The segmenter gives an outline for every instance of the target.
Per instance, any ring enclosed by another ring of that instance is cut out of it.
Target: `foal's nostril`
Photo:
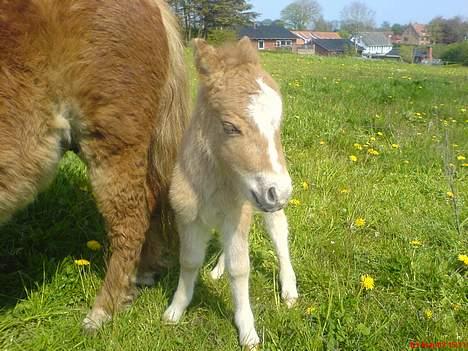
[[[275,188],[274,187],[270,187],[268,190],[267,195],[267,199],[270,204],[276,204],[278,201],[278,196]]]

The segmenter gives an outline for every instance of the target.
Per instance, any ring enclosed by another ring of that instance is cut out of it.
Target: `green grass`
[[[468,341],[467,267],[457,259],[459,254],[468,254],[467,229],[467,160],[457,160],[457,156],[468,156],[468,68],[427,67],[353,59],[327,58],[264,54],[263,59],[266,68],[281,85],[285,103],[283,139],[295,188],[294,197],[300,203],[286,208],[291,230],[290,241],[293,264],[297,274],[300,299],[296,308],[288,310],[279,300],[277,259],[259,221],[251,229],[251,299],[257,327],[265,350],[408,350],[410,341]],[[162,276],[155,287],[143,289],[131,309],[120,314],[95,337],[82,335],[80,325],[103,279],[105,250],[93,253],[85,246],[88,239],[106,243],[102,221],[96,210],[83,166],[74,155],[68,153],[62,162],[56,182],[30,206],[1,228],[0,261],[0,350],[238,350],[237,333],[233,323],[233,310],[227,278],[212,283],[207,274],[215,262],[218,244],[212,245],[192,303],[179,326],[164,326],[159,319],[175,289],[178,273],[176,268]],[[360,286],[360,276],[369,273],[375,280],[375,289],[367,291]],[[80,257],[92,261],[89,267],[78,267],[73,262]],[[365,226],[360,228],[353,224],[358,217],[366,220]],[[368,155],[368,147],[378,151],[379,156]],[[363,145],[362,151],[354,147],[355,142]],[[351,154],[357,157],[357,162],[350,161]],[[454,193],[453,199],[446,194],[450,191]],[[421,245],[410,244],[417,239]]]

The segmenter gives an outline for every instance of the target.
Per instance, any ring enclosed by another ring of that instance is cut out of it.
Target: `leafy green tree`
[[[379,29],[382,31],[391,31],[391,26],[389,22],[387,21],[383,21]]]
[[[169,2],[172,6],[180,21],[184,29],[186,40],[190,40],[194,37],[202,37],[207,38],[210,31],[217,30],[233,29],[237,26],[247,25],[253,22],[258,14],[252,11],[252,5],[245,0],[170,0]]]
[[[313,26],[316,21],[321,17],[321,7],[316,0],[296,0],[284,8],[281,12],[281,20],[283,20],[286,25],[286,27],[297,30],[305,29],[310,26]]]
[[[451,43],[460,42],[464,40],[466,35],[468,32],[468,22],[462,18],[458,16],[452,18],[446,19],[440,16],[434,18],[429,22],[428,29],[431,35],[433,42],[438,43],[450,44]]]
[[[407,26],[396,23],[391,26],[391,31],[396,35],[402,35],[404,31],[405,31]]]

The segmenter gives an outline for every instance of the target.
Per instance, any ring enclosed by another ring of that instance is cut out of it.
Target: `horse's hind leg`
[[[123,307],[131,303],[136,294],[134,285],[136,269],[139,262],[141,251],[145,236],[150,224],[150,216],[155,204],[153,192],[149,189],[147,173],[147,153],[139,146],[129,147],[111,154],[102,152],[106,151],[105,139],[96,141],[90,145],[83,145],[82,150],[88,162],[91,181],[99,209],[106,223],[111,249],[111,253],[104,282],[100,292],[97,296],[93,307],[83,322],[84,329],[90,332],[96,330],[116,312]],[[102,153],[97,157],[98,153]]]
[[[4,101],[0,100],[0,224],[6,222],[13,214],[17,210],[31,203],[39,191],[43,190],[53,179],[62,153],[61,146],[61,141],[69,132],[69,123],[59,115],[53,116],[49,111],[33,104],[33,96],[25,91],[28,96],[23,99],[21,95],[6,97]]]

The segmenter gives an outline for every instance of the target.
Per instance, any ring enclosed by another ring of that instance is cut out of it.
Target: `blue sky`
[[[446,17],[452,17],[458,15],[468,17],[468,0],[370,0],[364,2],[376,12],[376,22],[379,24],[386,20],[392,23],[400,23],[404,24],[410,22],[427,23],[435,16],[440,15]],[[262,14],[260,19],[270,18],[271,19],[276,19],[280,17],[280,11],[293,0],[249,0],[254,6],[254,10]],[[318,0],[322,8],[324,16],[326,20],[339,20],[342,8],[353,0]]]

